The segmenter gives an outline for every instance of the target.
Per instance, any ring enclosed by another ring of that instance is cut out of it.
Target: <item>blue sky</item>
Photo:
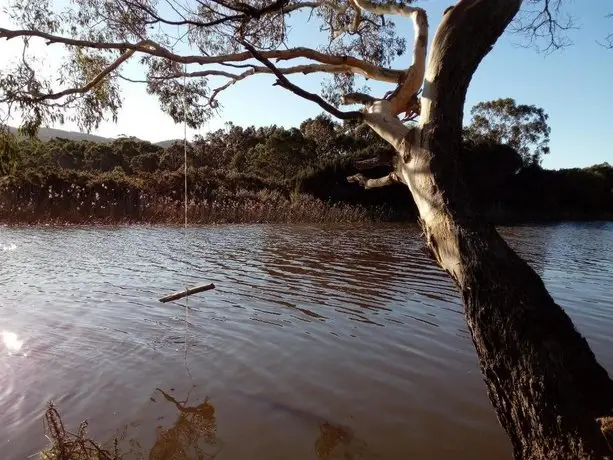
[[[613,6],[604,0],[592,0],[585,2],[568,0],[565,11],[576,17],[579,28],[568,33],[572,46],[549,55],[538,54],[534,49],[520,47],[521,37],[506,32],[483,61],[473,78],[467,96],[464,120],[469,121],[471,107],[478,102],[503,97],[514,97],[518,103],[533,104],[544,108],[550,116],[551,136],[551,153],[544,158],[543,166],[549,168],[579,167],[607,161],[613,164],[613,152],[610,145],[611,121],[613,114],[613,50],[606,50],[597,43],[613,31],[613,19],[607,19],[606,14],[613,12]],[[278,87],[272,87],[273,77],[263,75],[245,79],[224,92],[220,99],[224,108],[221,114],[198,131],[189,130],[189,138],[195,133],[219,128],[229,121],[239,125],[267,125],[298,126],[302,120],[322,112],[318,106]],[[159,110],[155,98],[148,96],[143,87],[127,84],[124,88],[124,106],[117,123],[105,122],[94,133],[106,136],[131,135],[153,141],[183,137],[183,129]],[[294,26],[291,44],[315,47],[318,43],[317,24],[305,24],[297,16]],[[426,0],[417,3],[428,11],[431,38],[445,8],[451,4],[450,0]],[[301,75],[291,77],[292,81],[311,91],[319,91],[322,78]],[[414,35],[409,20],[396,20],[398,28],[406,28],[410,44]],[[376,94],[381,94],[391,87],[384,84],[369,84]],[[406,67],[410,58],[406,55],[397,59],[393,67]],[[15,44],[0,43],[0,52],[8,50],[16,53]],[[45,49],[49,59],[59,55],[60,48]],[[65,124],[62,129],[75,129],[75,125]],[[7,0],[0,0],[0,6],[7,6]],[[133,65],[129,73],[139,71]],[[1,18],[0,25],[9,25]]]

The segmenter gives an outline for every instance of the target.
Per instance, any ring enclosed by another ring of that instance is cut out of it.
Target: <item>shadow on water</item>
[[[363,458],[376,458],[367,452],[365,443],[356,441],[352,433],[338,426],[323,421],[319,426],[320,434],[315,443],[315,452],[318,459],[322,460],[326,460],[334,458],[354,459]]]
[[[207,398],[200,404],[193,406],[187,406],[189,397],[184,401],[180,402],[160,388],[156,390],[170,403],[174,405],[178,412],[178,416],[173,426],[167,429],[158,426],[156,437],[156,441],[149,453],[149,460],[161,460],[175,458],[211,459],[216,457],[219,450],[219,440],[217,436],[217,422],[215,416],[215,409]],[[213,448],[213,452],[208,452]]]
[[[216,408],[207,396],[201,403],[189,404],[191,389],[184,400],[179,400],[168,392],[157,387],[155,393],[176,409],[174,421],[170,427],[157,426],[153,443],[149,449],[136,437],[132,437],[129,426],[117,432],[115,437],[103,444],[93,458],[73,448],[70,454],[55,454],[47,447],[42,458],[46,460],[88,460],[94,458],[104,460],[209,460],[225,458],[223,449],[224,443],[218,432]],[[354,460],[380,458],[369,451],[366,443],[356,438],[350,427],[329,422],[314,414],[276,402],[251,396],[260,400],[268,410],[281,410],[301,419],[316,427],[318,435],[313,444],[313,452],[317,460],[331,460],[335,459]],[[73,442],[90,442],[86,431],[80,429],[73,432],[65,430],[63,440],[51,432],[46,435],[56,444],[63,444],[65,450]],[[63,425],[58,412],[54,411],[57,416],[57,423]],[[159,400],[152,396],[149,400],[156,404]],[[157,420],[163,420],[165,416],[159,416]],[[85,421],[80,426],[87,426]]]
[[[217,434],[217,425],[214,407],[206,397],[202,403],[192,406],[187,405],[189,397],[184,401],[180,402],[166,392],[158,388],[157,391],[170,403],[174,405],[178,412],[178,416],[173,426],[167,429],[158,426],[155,443],[149,453],[149,460],[186,459],[204,460],[216,458],[221,447]]]

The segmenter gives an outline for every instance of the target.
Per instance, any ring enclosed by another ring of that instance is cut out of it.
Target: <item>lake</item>
[[[0,451],[4,460],[25,459],[46,445],[42,419],[48,401],[55,402],[67,426],[74,429],[87,418],[91,436],[102,442],[119,436],[123,449],[133,452],[126,458],[255,459],[434,459],[511,458],[510,445],[491,408],[457,294],[449,278],[426,257],[418,228],[413,225],[317,226],[231,225],[188,229],[156,227],[0,228]],[[561,304],[586,336],[600,362],[613,374],[613,223],[590,222],[500,228],[502,235],[541,275],[556,301]],[[156,299],[186,286],[214,282],[217,288],[185,300],[164,304]]]

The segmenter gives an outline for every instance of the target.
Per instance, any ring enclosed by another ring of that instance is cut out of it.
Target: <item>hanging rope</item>
[[[182,96],[183,108],[183,131],[184,137],[183,141],[184,151],[184,227],[183,231],[184,247],[184,252],[187,257],[188,251],[188,238],[187,234],[188,226],[188,156],[187,133],[187,118],[188,114],[187,105],[187,64],[183,63],[183,92]],[[159,299],[160,302],[168,302],[185,298],[184,309],[185,307],[185,341],[184,358],[187,359],[188,339],[189,311],[188,296],[194,294],[215,288],[214,284],[201,285],[191,288],[188,287],[188,268],[186,263],[184,276],[185,284],[185,290],[168,295]],[[181,37],[177,38],[178,43]]]
[[[187,92],[186,88],[187,76],[187,64],[183,64],[183,69],[184,73],[183,80],[183,91],[184,139],[184,250],[187,257],[188,251],[187,228],[188,224],[188,184],[187,147],[187,103],[186,96]],[[185,340],[185,359],[187,358],[188,336],[188,313],[189,309],[188,304],[188,296],[185,296],[185,323],[186,327]],[[185,290],[188,291],[189,289],[187,281],[188,279],[188,274],[187,263],[185,266]]]
[[[185,253],[187,256],[188,248],[187,230],[188,224],[188,169],[187,160],[188,156],[187,135],[187,89],[186,85],[187,81],[187,65],[183,63],[183,114],[184,120],[183,124],[184,132],[184,137],[183,141],[184,147],[184,247]],[[185,274],[185,290],[168,295],[159,299],[159,301],[164,303],[169,301],[178,300],[185,297],[185,320],[187,325],[188,317],[188,303],[187,296],[213,289],[215,288],[214,284],[200,285],[189,289],[187,284],[188,274],[186,265]]]
[[[189,248],[188,245],[188,158],[187,132],[187,119],[188,115],[187,100],[187,64],[183,63],[183,92],[182,97],[183,101],[183,131],[184,137],[183,141],[184,151],[184,224],[183,232],[184,248],[185,257],[187,257]],[[185,298],[184,309],[185,307],[185,328],[184,351],[184,362],[187,373],[192,384],[192,389],[195,386],[189,368],[187,360],[188,346],[189,320],[189,309],[188,296],[197,293],[209,290],[215,288],[214,284],[202,285],[191,288],[188,287],[188,267],[186,263],[184,273],[185,287],[184,291],[171,294],[159,299],[162,302],[168,302]],[[178,37],[177,43],[182,38]]]
[[[189,248],[188,244],[188,155],[187,132],[187,119],[188,115],[187,98],[187,64],[183,63],[183,92],[182,96],[183,110],[183,126],[184,166],[184,220],[183,231],[184,249],[185,257],[187,257]],[[188,397],[195,385],[187,362],[189,323],[189,309],[188,296],[215,288],[214,284],[201,285],[190,288],[188,286],[188,265],[185,264],[184,280],[185,282],[185,290],[168,295],[159,299],[159,301],[164,303],[185,298],[184,308],[185,310],[185,328],[184,351],[184,362],[186,371],[192,385],[188,393]],[[172,48],[174,52],[174,47],[183,37],[179,36]]]

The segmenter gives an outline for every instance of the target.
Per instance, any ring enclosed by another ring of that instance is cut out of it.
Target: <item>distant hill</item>
[[[55,138],[62,138],[74,141],[79,141],[84,140],[101,143],[107,143],[112,142],[116,139],[96,135],[72,131],[63,130],[52,128],[47,128],[41,127],[38,132],[38,138],[42,141],[46,142]],[[177,139],[175,140],[165,140],[154,144],[163,148],[167,148],[176,142],[182,142],[182,140]],[[17,128],[9,127],[10,132],[15,132]]]
[[[176,143],[183,143],[183,139],[171,139],[173,140],[169,140],[161,141],[154,144],[165,149]]]
[[[85,133],[49,128],[40,128],[38,131],[38,138],[43,141],[48,141],[55,138],[63,138],[75,141],[85,140],[102,143],[112,142],[113,139]],[[15,132],[17,128],[9,127],[10,132]]]

